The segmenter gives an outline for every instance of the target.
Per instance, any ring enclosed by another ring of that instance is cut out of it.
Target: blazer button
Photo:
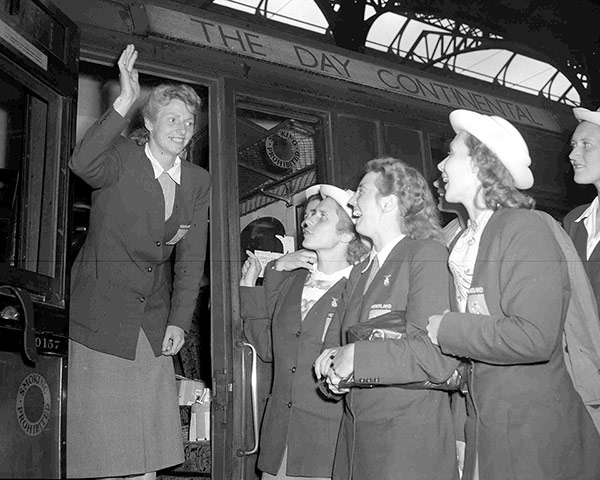
[[[297,331],[296,333],[296,337],[300,337],[301,333],[301,331]]]
[[[288,402],[287,406],[289,407],[287,408],[291,408],[292,406],[292,402]]]
[[[157,247],[161,247],[162,243],[159,241],[157,241],[156,244]]]
[[[144,303],[146,299],[144,298],[146,297],[140,297],[137,299],[141,302],[139,303]]]
[[[153,266],[152,268],[151,266],[147,268],[148,273],[149,272],[152,272],[153,270]]]
[[[290,368],[290,371],[293,373],[295,373],[296,369],[296,367],[294,366]]]

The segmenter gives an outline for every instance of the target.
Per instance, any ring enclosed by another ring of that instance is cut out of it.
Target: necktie
[[[375,255],[372,261],[371,269],[370,269],[365,288],[364,292],[366,292],[379,269],[380,268],[377,255]]]
[[[176,190],[175,182],[166,171],[162,171],[164,172],[157,178],[160,184],[162,189],[165,202],[165,222],[171,215],[173,210],[175,195],[175,188]]]

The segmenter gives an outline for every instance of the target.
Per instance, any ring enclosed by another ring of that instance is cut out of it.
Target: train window
[[[411,166],[422,172],[425,171],[423,160],[424,161],[421,137],[421,132],[396,125],[386,124],[384,128],[386,154],[403,160]]]
[[[57,106],[52,94],[45,92],[44,98],[4,72],[0,72],[0,258],[5,265],[50,277],[55,277],[56,253],[56,223],[58,168],[50,166],[50,159],[55,158],[58,147],[58,126],[48,120],[55,115]]]
[[[14,266],[16,252],[15,251],[16,246],[12,239],[16,235],[17,221],[16,203],[20,170],[23,155],[25,131],[25,114],[26,94],[24,89],[1,73],[0,78],[0,225],[0,255],[2,262],[9,263]]]
[[[433,181],[440,176],[440,172],[437,168],[437,166],[441,161],[447,157],[453,136],[451,135],[444,137],[432,134],[428,134],[433,172]]]
[[[344,158],[343,165],[343,170],[336,175],[340,179],[339,184],[347,188],[355,188],[358,184],[363,171],[365,163],[369,160],[379,156],[380,148],[378,130],[379,126],[378,122],[366,119],[350,116],[342,115],[338,115],[335,122],[334,137],[338,143],[336,149],[340,158]]]
[[[317,158],[321,158],[323,150],[322,125],[323,121],[321,117],[295,112],[288,112],[242,102],[238,102],[236,125],[240,209],[242,234],[241,249],[242,260],[246,258],[246,249],[277,254],[296,249],[299,239],[294,196],[317,182]],[[271,257],[265,253],[265,260]]]

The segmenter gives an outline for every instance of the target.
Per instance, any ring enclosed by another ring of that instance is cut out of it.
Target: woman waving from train
[[[191,87],[184,85],[161,85],[151,91],[143,110],[146,133],[143,143],[119,136],[129,122],[128,116],[140,94],[138,74],[134,66],[138,55],[133,45],[128,45],[119,57],[120,93],[113,104],[87,132],[70,159],[69,168],[93,188],[88,236],[74,263],[71,274],[70,333],[67,435],[67,477],[118,477],[155,478],[157,470],[184,462],[183,445],[172,357],[181,349],[192,319],[204,267],[210,180],[205,170],[179,158],[194,133],[194,122],[201,100]]]
[[[323,352],[315,362],[317,377],[326,377],[335,393],[342,379],[352,379],[356,385],[345,396],[345,407],[335,459],[334,480],[373,479],[450,480],[458,478],[454,431],[448,394],[440,390],[408,389],[395,385],[428,381],[439,383],[449,378],[457,366],[458,360],[443,355],[427,336],[426,326],[429,316],[449,307],[448,286],[447,249],[443,246],[436,207],[427,182],[417,170],[394,158],[378,158],[367,163],[366,171],[351,201],[357,232],[371,240],[373,247],[369,258],[353,270],[343,295],[343,309],[332,323]],[[348,332],[357,326],[395,317],[405,319],[404,338],[348,342]]]
[[[518,190],[530,188],[533,182],[527,145],[518,130],[503,118],[458,109],[450,114],[450,122],[456,134],[447,157],[438,165],[445,183],[445,200],[463,204],[469,215],[468,227],[455,242],[449,257],[449,263],[453,278],[452,311],[431,317],[428,327],[430,339],[439,345],[444,353],[470,359],[467,400],[465,479],[499,479],[592,480],[600,478],[600,440],[591,418],[574,387],[563,358],[562,337],[570,294],[570,285],[565,257],[548,223],[536,212],[532,211],[534,200]]]
[[[304,249],[284,256],[267,266],[263,286],[254,286],[261,268],[258,259],[251,253],[243,267],[240,292],[242,315],[246,337],[254,345],[263,360],[273,362],[274,374],[271,392],[261,429],[258,468],[263,472],[262,479],[295,479],[300,478],[331,479],[334,452],[342,411],[341,404],[330,401],[319,394],[312,369],[313,360],[321,351],[325,334],[335,312],[341,304],[341,294],[352,267],[367,251],[355,231],[348,202],[353,193],[330,185],[317,185],[308,190],[309,201],[306,209],[308,213],[302,224]],[[313,192],[320,192],[322,199],[315,207],[310,200]]]

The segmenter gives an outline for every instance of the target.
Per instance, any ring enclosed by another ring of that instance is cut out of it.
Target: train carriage
[[[270,389],[270,367],[254,357],[243,337],[240,317],[238,283],[246,248],[260,250],[265,260],[301,245],[302,192],[312,184],[326,182],[346,188],[355,188],[367,160],[383,155],[397,156],[422,171],[431,183],[438,177],[436,165],[444,156],[452,134],[447,115],[456,107],[505,117],[519,128],[530,146],[536,183],[531,192],[540,208],[560,219],[575,203],[567,158],[569,134],[575,126],[569,107],[544,99],[442,71],[427,71],[395,61],[382,54],[364,55],[341,49],[303,31],[248,22],[217,7],[199,9],[176,1],[64,0],[0,1],[0,63],[5,66],[0,78],[0,159],[0,222],[3,257],[0,281],[28,293],[34,308],[27,327],[33,342],[21,339],[19,318],[26,317],[24,304],[10,290],[0,290],[2,339],[10,331],[12,341],[3,341],[0,357],[3,388],[0,417],[10,419],[11,434],[3,434],[0,446],[0,477],[64,477],[64,414],[68,407],[66,338],[68,321],[68,266],[85,235],[90,192],[73,176],[67,174],[66,160],[73,145],[112,102],[118,82],[115,60],[125,44],[134,43],[140,54],[137,64],[143,89],[168,80],[190,83],[204,100],[203,115],[185,158],[208,169],[212,178],[209,249],[205,283],[181,368],[183,374],[202,379],[212,390],[210,440],[186,441],[186,464],[162,475],[247,479],[256,478],[256,446],[261,410]],[[19,404],[29,408],[25,423],[14,414]],[[39,357],[35,366],[18,352],[18,347]],[[39,471],[31,462],[43,457],[50,467]],[[49,403],[54,416],[49,420],[42,418]],[[43,365],[59,360],[51,372]],[[252,367],[257,366],[258,380],[253,382]],[[19,117],[18,111],[24,104],[28,113]]]

